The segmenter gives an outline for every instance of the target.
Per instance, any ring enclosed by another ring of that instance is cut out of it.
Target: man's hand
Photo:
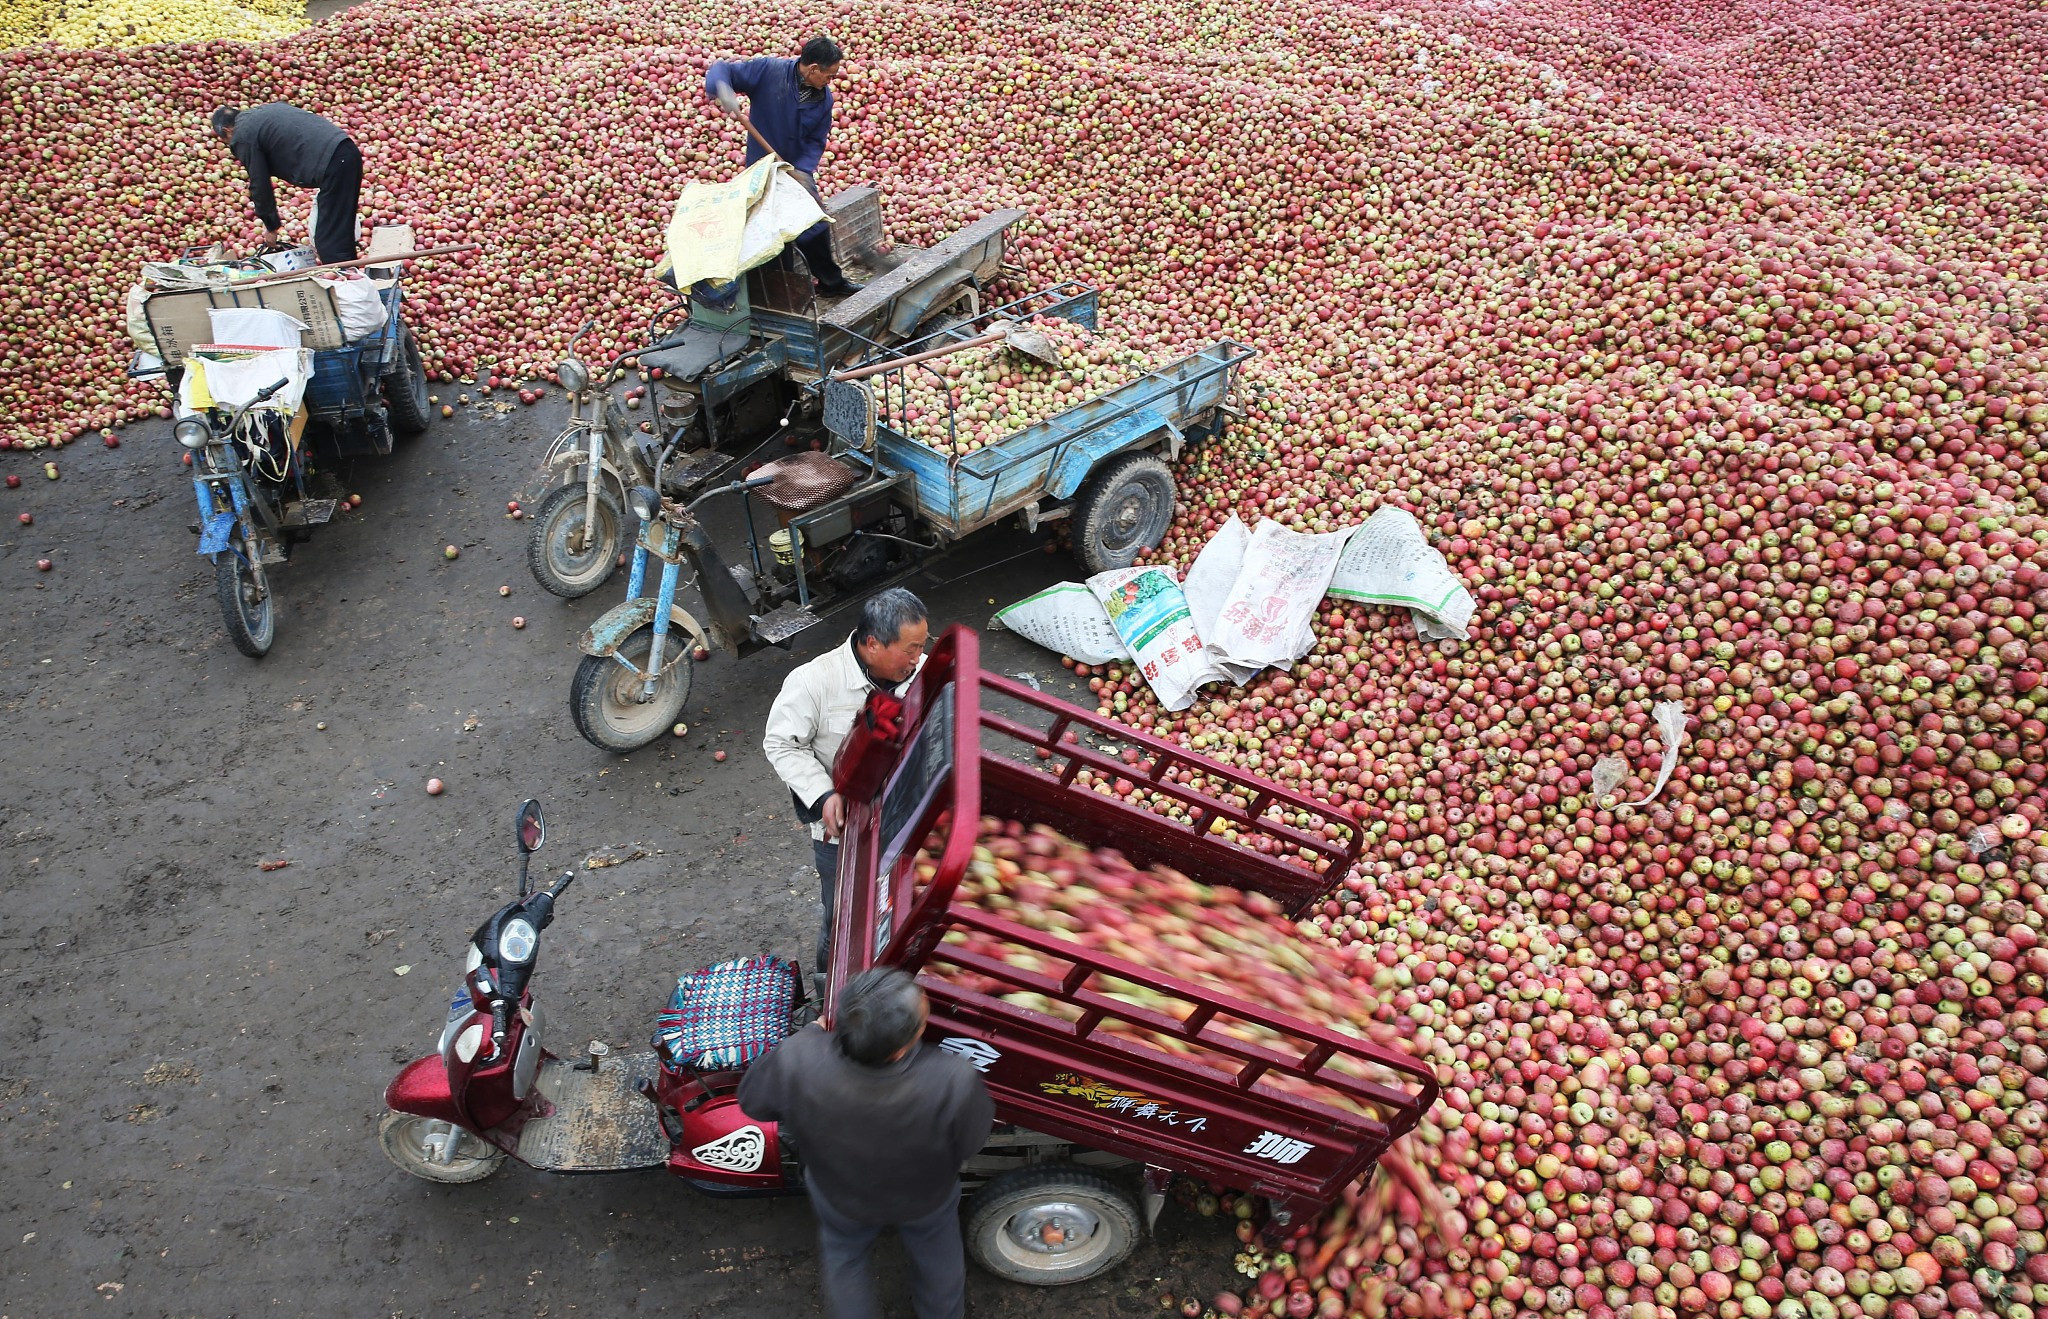
[[[829,842],[838,840],[843,828],[845,817],[845,801],[839,793],[833,791],[826,799],[822,807],[822,819],[826,838]]]
[[[266,236],[268,241],[272,243],[277,243],[281,241],[282,235],[282,228],[266,227]]]
[[[791,172],[813,198],[822,204],[814,177],[810,172],[798,170],[791,166]]]
[[[728,84],[719,84],[715,92],[715,99],[723,111],[730,116],[737,117],[740,112],[740,106],[738,98],[732,87]]]

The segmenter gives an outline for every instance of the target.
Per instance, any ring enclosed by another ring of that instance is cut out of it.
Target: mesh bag
[[[759,956],[725,962],[680,977],[668,1007],[658,1015],[652,1042],[664,1065],[671,1070],[697,1072],[742,1069],[789,1034],[800,981],[796,965],[775,956]]]
[[[806,511],[844,494],[859,478],[859,473],[822,452],[807,451],[763,465],[753,473],[753,477],[772,476],[775,482],[757,492],[767,503],[790,512]]]

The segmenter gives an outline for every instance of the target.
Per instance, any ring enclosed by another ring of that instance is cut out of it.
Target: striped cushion
[[[772,955],[732,960],[680,977],[668,1007],[658,1015],[652,1043],[668,1068],[680,1071],[736,1070],[743,1068],[787,1035],[798,992],[798,972],[792,963]]]

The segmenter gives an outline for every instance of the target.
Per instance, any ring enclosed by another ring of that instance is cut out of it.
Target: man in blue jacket
[[[705,81],[706,94],[731,116],[740,114],[739,93],[750,97],[750,122],[823,206],[813,175],[830,134],[833,104],[831,85],[842,63],[842,49],[822,35],[807,42],[796,60],[762,56],[742,62],[720,61],[710,64]],[[822,294],[839,298],[862,287],[846,278],[832,255],[828,228],[822,221],[796,239]],[[767,153],[749,136],[744,160],[751,165]]]

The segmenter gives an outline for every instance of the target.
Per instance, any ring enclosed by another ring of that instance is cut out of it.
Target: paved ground
[[[543,594],[524,568],[525,524],[503,513],[561,412],[546,404],[502,419],[459,418],[345,475],[367,501],[303,549],[276,579],[283,606],[275,651],[252,663],[225,641],[207,564],[193,553],[191,493],[166,423],[130,429],[120,450],[62,450],[59,482],[12,454],[23,488],[0,491],[0,704],[7,732],[0,805],[5,882],[0,919],[0,1319],[58,1316],[779,1316],[817,1313],[809,1214],[802,1200],[711,1201],[658,1173],[570,1180],[512,1168],[478,1186],[435,1188],[392,1169],[375,1144],[382,1088],[400,1063],[432,1047],[465,936],[513,884],[512,808],[529,794],[546,802],[554,867],[621,844],[646,857],[582,875],[544,944],[539,980],[558,1041],[643,1042],[677,972],[735,953],[808,950],[816,909],[807,845],[757,747],[767,706],[784,672],[844,634],[821,630],[795,651],[700,666],[689,737],[621,760],[583,743],[566,715],[576,633],[623,592],[623,579],[574,606]],[[1156,1240],[1111,1278],[1051,1297],[973,1273],[971,1311],[984,1315],[1157,1313],[1160,1287],[1224,1282],[1233,1245],[1222,1227],[1170,1206]],[[1077,570],[1007,531],[934,562],[921,588],[940,619],[982,624],[991,607]],[[990,663],[1075,690],[1053,655],[988,633]],[[909,1313],[893,1245],[884,1276],[891,1314]]]

